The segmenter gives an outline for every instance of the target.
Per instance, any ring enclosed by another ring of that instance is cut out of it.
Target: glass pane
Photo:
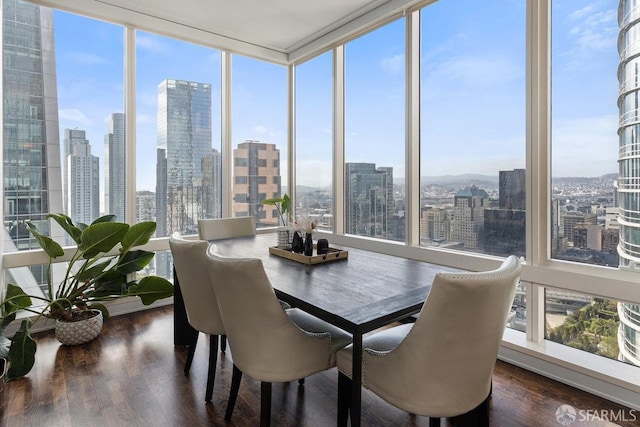
[[[296,194],[296,211],[298,215],[304,215],[316,221],[319,230],[333,231],[333,192],[332,187],[333,179],[332,156],[333,126],[332,54],[328,52],[296,67]]]
[[[102,214],[114,214],[118,221],[125,221],[125,150],[123,56],[123,28],[104,22],[55,11],[55,36],[57,56],[57,73],[60,129],[63,137],[62,154],[62,166],[65,212],[78,222],[89,223]]]
[[[617,16],[618,4],[611,2],[600,3],[586,10],[582,1],[552,2],[552,210],[551,251],[552,257],[560,260],[617,267],[619,263],[617,247],[619,242],[618,207],[616,184],[621,192],[621,203],[626,205],[627,195],[634,197],[634,192],[629,192],[632,182],[624,179],[632,177],[621,172],[632,163],[620,162],[620,180],[616,171],[618,167],[618,153],[616,149],[618,138],[618,86],[616,70],[620,61],[616,44],[618,31]],[[637,144],[634,125],[622,129],[620,139],[621,155],[624,148],[631,149]],[[637,66],[634,59],[627,69],[622,68],[621,85],[632,84],[634,70]],[[632,104],[621,98],[620,115]],[[622,50],[629,40],[622,38],[619,45]],[[633,98],[638,89],[630,92]]]
[[[405,135],[405,19],[400,19],[348,43],[345,47],[345,199],[345,233],[401,241],[405,241],[404,199]]]
[[[198,234],[197,223],[199,218],[215,218],[221,216],[220,93],[221,82],[220,65],[220,51],[144,32],[136,32],[136,160],[136,199],[138,220],[157,220],[156,237],[167,236],[176,231],[186,234]],[[166,253],[157,253],[156,261],[158,275],[168,275],[171,270],[171,261]]]
[[[479,2],[468,0],[443,0],[424,8],[421,14],[421,190],[420,235],[421,245],[503,256],[512,255],[525,256],[525,71],[525,1],[493,0]]]
[[[630,1],[596,3],[586,10],[581,1],[552,2],[552,165],[552,219],[551,256],[562,261],[585,263],[623,269],[637,269],[640,261],[640,169],[638,132],[639,128],[640,60],[637,55],[640,25],[637,20],[640,10],[638,2]],[[640,365],[637,343],[640,332],[637,304],[611,302],[611,309],[622,322],[617,336],[619,355],[613,349],[608,356]],[[600,354],[602,349],[589,344],[584,337],[578,337],[585,350]]]
[[[158,226],[156,236],[166,236],[176,231],[186,234],[197,234],[197,218],[210,217],[219,217],[221,212],[220,185],[221,180],[220,155],[220,51],[148,33],[138,32],[136,38],[137,83],[136,108],[137,188],[138,218],[157,218]],[[149,158],[156,158],[155,168],[148,163]]]
[[[270,205],[263,205],[262,201],[269,198],[278,198],[288,192],[287,185],[287,71],[285,67],[235,55],[232,61],[233,86],[232,91],[232,133],[234,142],[232,195],[233,217],[252,216],[256,219],[256,227],[278,226],[280,216],[276,208]]]
[[[627,304],[602,298],[556,289],[546,289],[545,309],[546,339],[588,352],[616,360],[620,360],[631,363],[640,358],[639,334],[640,324],[640,306],[633,304]]]
[[[123,110],[123,86],[122,82],[123,32],[121,27],[15,0],[3,1],[3,36],[4,168],[4,225],[10,239],[5,239],[4,252],[40,247],[28,232],[25,222],[29,221],[61,243],[68,244],[58,227],[50,228],[44,217],[49,212],[64,212],[77,221],[89,223],[105,211],[100,205],[100,158],[103,148],[103,139],[110,129],[104,119],[111,112]]]

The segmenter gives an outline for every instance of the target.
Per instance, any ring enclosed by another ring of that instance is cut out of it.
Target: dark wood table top
[[[214,241],[224,256],[261,258],[267,274],[279,298],[350,332],[361,334],[409,316],[419,311],[429,291],[435,274],[441,271],[459,271],[451,268],[384,254],[341,246],[337,248],[349,250],[348,258],[321,264],[307,265],[271,254],[267,248],[276,244],[276,236],[270,233],[251,237]]]

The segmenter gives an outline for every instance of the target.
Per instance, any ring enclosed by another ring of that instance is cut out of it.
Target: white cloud
[[[613,46],[615,49],[618,33],[618,27],[616,10],[612,8],[605,2],[600,1],[592,3],[576,11],[569,15],[569,20],[571,24],[568,33],[570,40],[574,43],[567,53],[576,56],[592,56],[603,50],[610,50]]]
[[[92,125],[92,121],[81,111],[77,109],[60,109],[58,115],[59,113],[59,119],[72,122],[76,125],[83,126],[88,126]]]
[[[147,35],[143,35],[139,33],[136,37],[136,47],[145,50],[153,52],[162,52],[166,50],[165,44],[161,42],[160,38],[157,36]]]
[[[65,57],[72,61],[80,64],[89,66],[98,65],[103,65],[110,64],[110,61],[103,57],[95,54],[78,52],[70,52],[65,55]]]
[[[258,125],[254,127],[253,127],[252,131],[255,133],[260,134],[267,134],[269,133],[267,127],[266,127],[262,125]]]
[[[405,67],[405,58],[404,54],[399,54],[389,57],[383,58],[380,63],[381,68],[389,74],[392,75],[404,75]]]

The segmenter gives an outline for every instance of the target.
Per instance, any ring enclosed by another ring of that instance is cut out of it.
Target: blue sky
[[[442,0],[423,10],[422,36],[421,175],[480,173],[497,175],[497,171],[525,167],[525,0]],[[617,16],[617,3],[610,0],[561,0],[553,3],[553,28],[552,163],[554,176],[595,176],[617,171]],[[404,176],[404,23],[399,20],[349,43],[346,47],[345,160],[394,167],[395,177]],[[60,129],[79,128],[87,131],[94,155],[103,156],[103,141],[110,113],[123,111],[123,29],[118,26],[56,11],[55,22]],[[213,90],[212,114],[214,148],[220,147],[220,51],[138,31],[137,36],[137,131],[138,189],[155,190],[157,86],[165,77],[211,83]],[[233,145],[250,138],[276,144],[281,150],[283,167],[286,163],[286,68],[235,55],[233,62]],[[307,185],[327,185],[331,179],[331,54],[325,54],[299,67],[297,95],[298,182]]]

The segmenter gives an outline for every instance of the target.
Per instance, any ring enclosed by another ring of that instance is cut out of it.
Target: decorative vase
[[[101,311],[93,309],[90,311],[96,314],[92,317],[81,320],[72,321],[56,320],[55,333],[56,338],[64,345],[77,345],[86,343],[94,339],[100,334],[103,324],[103,316]]]
[[[291,247],[292,245],[292,251],[296,253],[303,253],[304,251],[304,243],[302,238],[298,232],[294,232]]]
[[[313,254],[313,241],[312,234],[310,233],[306,233],[306,235],[304,245],[304,255],[307,256],[312,256]]]
[[[291,235],[290,231],[288,227],[279,227],[277,231],[277,248],[285,250],[291,250],[291,239],[290,235]]]

